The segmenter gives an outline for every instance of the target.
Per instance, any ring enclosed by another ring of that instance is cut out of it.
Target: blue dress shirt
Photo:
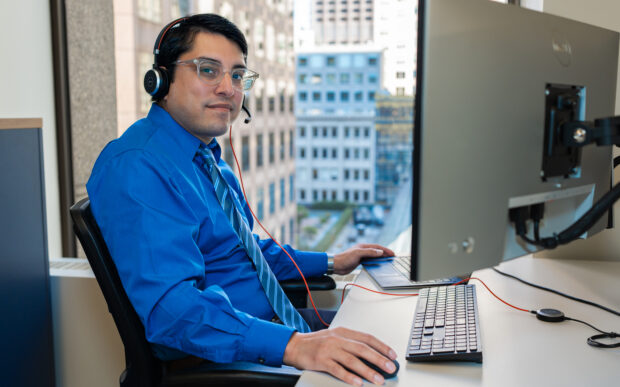
[[[165,361],[192,354],[215,362],[249,361],[281,366],[285,348],[294,330],[270,321],[274,314],[251,262],[221,208],[211,182],[195,159],[201,141],[185,130],[160,106],[153,104],[147,117],[136,122],[119,138],[109,143],[98,157],[86,187],[90,198],[93,214],[102,232],[129,298],[144,325],[147,339],[152,345],[156,355]],[[263,253],[278,280],[299,278],[299,274],[288,258],[272,240],[261,240],[255,235]],[[326,254],[296,251],[287,245],[286,249],[296,261],[306,276],[322,275],[326,270]],[[251,229],[253,220],[234,173],[222,159],[220,146],[214,140],[207,146],[212,150],[224,177],[235,190],[236,197]]]

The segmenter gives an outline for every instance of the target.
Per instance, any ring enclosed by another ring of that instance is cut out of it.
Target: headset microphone
[[[251,122],[252,118],[252,116],[248,108],[243,104],[242,103],[242,108],[247,115],[247,119],[246,117],[244,121],[245,124],[249,124]]]

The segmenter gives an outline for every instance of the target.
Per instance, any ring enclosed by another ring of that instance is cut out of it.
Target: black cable
[[[603,339],[607,338],[612,339],[620,337],[616,332],[607,332],[603,331],[584,321],[564,316],[564,320],[568,320],[578,322],[584,324],[601,333],[601,334],[591,336],[587,340],[587,344],[595,347],[602,348],[616,348],[620,347],[620,342],[610,344],[604,343],[596,340]]]
[[[504,276],[512,278],[521,282],[527,285],[565,297],[574,301],[580,302],[585,304],[599,308],[605,311],[613,314],[620,317],[620,312],[614,310],[591,301],[586,300],[582,299],[560,292],[556,290],[541,286],[524,280],[511,274],[505,273],[494,267],[493,268],[494,271]]]

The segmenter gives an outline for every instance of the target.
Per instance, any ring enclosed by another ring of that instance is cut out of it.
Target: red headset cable
[[[330,326],[322,318],[318,312],[316,307],[311,293],[306,279],[303,273],[299,267],[296,262],[285,248],[270,234],[262,224],[257,217],[249,204],[245,190],[240,165],[233,145],[232,138],[232,124],[230,130],[229,140],[235,163],[239,172],[239,177],[241,184],[242,191],[245,200],[252,215],[261,228],[282,250],[286,254],[300,274],[305,286],[310,300],[313,308],[321,323],[328,327]]]
[[[239,172],[239,178],[244,198],[253,217],[265,233],[278,245],[291,261],[299,273],[304,283],[305,287],[313,308],[321,323],[328,327],[330,326],[321,317],[316,307],[306,279],[303,273],[296,262],[289,253],[269,232],[262,224],[255,214],[249,203],[245,190],[241,169],[233,144],[232,137],[232,124],[230,127],[229,141],[237,169]],[[475,280],[480,281],[487,290],[497,299],[508,306],[520,311],[531,313],[531,310],[526,309],[515,306],[505,301],[498,296],[480,279],[476,277],[471,277],[462,280],[452,285],[457,285],[470,280]],[[342,294],[341,303],[343,302],[345,293],[348,286],[355,286],[371,292],[386,295],[406,297],[409,296],[418,296],[418,293],[390,293],[377,291],[352,283],[347,283],[343,289]]]

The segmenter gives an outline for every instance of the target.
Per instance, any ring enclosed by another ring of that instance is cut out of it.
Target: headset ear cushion
[[[159,67],[161,68],[154,68],[147,71],[144,78],[144,87],[147,93],[156,99],[160,99],[168,93],[169,84],[168,81],[168,77],[166,69]]]

